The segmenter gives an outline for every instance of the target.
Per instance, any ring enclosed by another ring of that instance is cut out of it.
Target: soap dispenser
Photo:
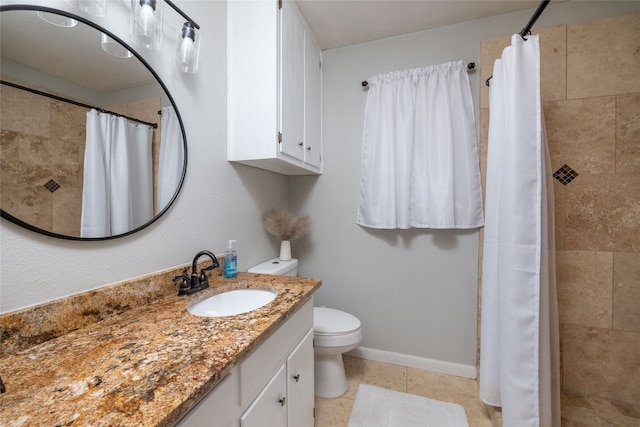
[[[235,278],[237,275],[237,253],[233,247],[233,243],[237,240],[229,240],[229,245],[226,252],[224,258],[224,278]]]

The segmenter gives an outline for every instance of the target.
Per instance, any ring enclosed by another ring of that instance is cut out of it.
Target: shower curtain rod
[[[527,35],[530,35],[531,29],[544,10],[550,2],[552,0],[543,0],[539,5],[527,24],[521,31],[519,34],[525,41]],[[486,86],[490,86],[490,81],[492,77],[491,75],[485,82]]]
[[[467,66],[468,71],[474,70],[475,68],[475,64],[474,62],[470,62]],[[361,82],[361,86],[364,88],[368,88],[368,80],[367,82],[366,80]]]
[[[94,109],[101,113],[111,114],[112,115],[125,118],[128,120],[147,125],[155,129],[158,129],[158,124],[145,121],[107,110],[100,107],[93,106],[44,92],[2,80],[0,80],[2,84],[43,96],[85,108]]]

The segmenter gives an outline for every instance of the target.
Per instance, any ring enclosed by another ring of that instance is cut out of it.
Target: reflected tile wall
[[[540,30],[541,56],[541,92],[553,171],[566,163],[580,174],[566,186],[554,180],[558,301],[561,326],[562,385],[564,392],[640,405],[640,240],[640,72],[640,41],[640,13],[584,23]],[[493,62],[510,42],[510,36],[481,41],[481,169],[484,177],[485,170],[488,121],[488,92],[483,82],[492,73]]]
[[[0,165],[0,183],[1,187],[0,206],[9,213],[34,226],[61,234],[79,237],[82,206],[82,190],[86,133],[86,119],[87,109],[2,85],[0,95],[1,108]],[[160,98],[156,97],[114,107],[114,111],[139,117],[150,122],[159,122]],[[55,181],[59,188],[52,192],[43,186],[50,180]],[[159,149],[159,129],[154,134],[154,154]]]

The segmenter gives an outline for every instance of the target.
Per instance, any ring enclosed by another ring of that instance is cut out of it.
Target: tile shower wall
[[[0,130],[1,207],[8,212],[34,226],[60,234],[79,237],[80,227],[86,119],[87,109],[51,99],[2,84],[0,102],[1,117]],[[159,122],[160,98],[154,98],[106,107],[116,112],[141,118],[146,121]],[[158,128],[153,135],[154,173],[155,177],[160,133]]]
[[[561,334],[562,388],[567,392],[640,405],[640,72],[640,14],[624,16],[540,30],[541,60],[541,90],[548,141],[553,172],[567,165],[578,175],[566,185],[554,179],[556,225],[556,252],[558,297]],[[481,41],[482,82],[491,75],[493,62],[510,42],[510,36]],[[484,177],[485,172],[488,120],[488,89],[483,85],[480,102],[481,122],[482,172]]]

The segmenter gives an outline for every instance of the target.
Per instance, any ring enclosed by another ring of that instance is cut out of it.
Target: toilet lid
[[[358,318],[348,313],[339,310],[323,307],[314,307],[314,332],[317,333],[330,335],[350,333],[357,330],[361,327],[361,323]]]

